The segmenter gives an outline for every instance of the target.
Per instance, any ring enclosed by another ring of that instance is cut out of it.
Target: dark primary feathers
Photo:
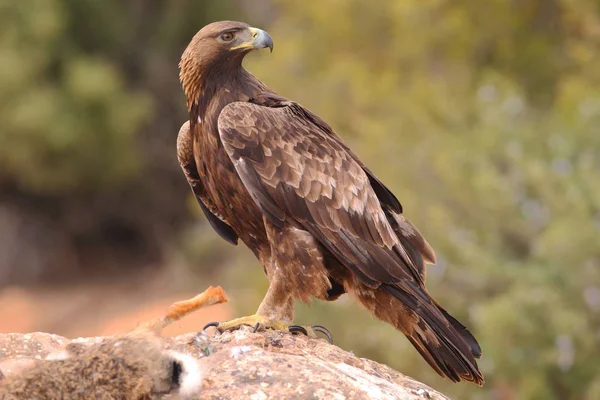
[[[313,280],[306,288],[323,288],[323,275],[327,293],[295,293],[293,300],[314,296],[329,301],[348,291],[378,318],[391,324],[404,333],[427,362],[440,374],[454,381],[466,380],[481,385],[484,380],[475,360],[481,356],[481,349],[472,334],[434,301],[425,288],[426,264],[435,262],[435,253],[416,227],[402,215],[402,206],[396,197],[359,159],[325,121],[300,105],[275,94],[241,66],[242,57],[254,47],[273,47],[269,34],[243,24],[226,21],[208,25],[195,36],[182,57],[180,75],[187,98],[190,123],[182,128],[178,142],[178,155],[183,170],[209,222],[222,237],[234,244],[239,237],[257,255],[269,277],[271,286]],[[289,304],[288,289],[279,291],[282,297],[269,298],[277,307]],[[300,238],[312,247],[304,252],[294,250],[293,238]],[[235,33],[232,44],[225,43],[222,34],[231,30]],[[290,243],[271,243],[278,234]],[[298,267],[298,253],[307,258]],[[273,278],[273,264],[282,276]],[[312,271],[304,276],[297,268]]]

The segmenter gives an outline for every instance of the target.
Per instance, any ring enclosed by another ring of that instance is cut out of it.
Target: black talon
[[[327,338],[330,344],[333,344],[333,338],[330,332],[324,327],[320,325],[312,325],[311,328],[316,332],[320,332],[327,336]]]
[[[208,323],[203,327],[202,331],[205,331],[207,328],[212,327],[217,327],[219,326],[219,322],[213,321]]]
[[[261,326],[261,323],[259,322],[257,322],[254,327],[253,332],[254,333],[256,333]]]
[[[301,333],[305,335],[306,336],[308,336],[308,332],[307,331],[304,327],[296,325],[291,325],[288,327],[288,331],[293,334]]]

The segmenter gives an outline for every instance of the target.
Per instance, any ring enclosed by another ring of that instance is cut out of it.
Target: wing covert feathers
[[[307,231],[344,266],[353,273],[353,278],[343,284],[346,291],[355,293],[361,302],[379,318],[391,324],[404,333],[419,352],[436,371],[454,381],[463,379],[480,385],[484,382],[475,359],[481,355],[481,349],[470,332],[435,302],[425,289],[425,263],[435,262],[435,253],[414,225],[401,215],[401,205],[393,195],[354,155],[324,121],[295,103],[268,96],[253,103],[237,102],[225,106],[219,116],[218,127],[221,141],[244,185],[267,218],[276,226],[291,224]],[[255,103],[262,100],[266,106]]]
[[[221,140],[237,171],[256,203],[275,224],[281,224],[284,218],[291,218],[317,237],[326,248],[338,257],[344,255],[344,264],[364,278],[365,285],[376,286],[381,282],[393,283],[405,279],[422,280],[418,267],[414,264],[393,230],[365,171],[338,142],[309,120],[302,118],[303,113],[293,106],[274,108],[239,102],[227,105],[220,114],[218,124]]]

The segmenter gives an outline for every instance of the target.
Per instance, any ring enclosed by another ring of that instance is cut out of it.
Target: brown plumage
[[[404,333],[424,358],[439,374],[457,382],[463,379],[480,385],[484,382],[475,359],[481,357],[481,349],[470,332],[435,302],[425,288],[425,264],[435,262],[435,253],[415,226],[402,216],[402,208],[396,197],[359,159],[325,121],[301,106],[274,93],[242,67],[242,59],[252,49],[272,46],[271,38],[265,32],[238,22],[223,21],[207,25],[194,37],[182,56],[180,77],[187,99],[190,120],[182,126],[178,139],[178,158],[190,185],[211,225],[226,240],[235,244],[239,238],[253,251],[263,266],[270,282],[269,289],[257,312],[261,317],[290,323],[293,319],[294,300],[308,301],[313,297],[324,300],[334,300],[346,292],[353,295],[378,318],[391,324]]]

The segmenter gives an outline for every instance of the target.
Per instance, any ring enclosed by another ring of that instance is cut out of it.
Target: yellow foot
[[[301,333],[309,337],[315,338],[319,337],[316,332],[322,332],[327,338],[330,343],[334,343],[332,337],[329,331],[325,328],[319,325],[306,326],[292,325],[279,321],[268,319],[257,314],[249,316],[243,317],[223,322],[211,322],[204,326],[203,331],[210,327],[214,327],[221,333],[238,329],[244,325],[253,327],[255,332],[266,329],[278,330],[296,334]]]
[[[260,328],[287,331],[287,324],[279,321],[271,320],[256,314],[223,322],[212,322],[206,325],[203,330],[211,326],[215,327],[220,332],[235,330],[239,329],[241,326],[245,325],[253,327],[257,330]]]

